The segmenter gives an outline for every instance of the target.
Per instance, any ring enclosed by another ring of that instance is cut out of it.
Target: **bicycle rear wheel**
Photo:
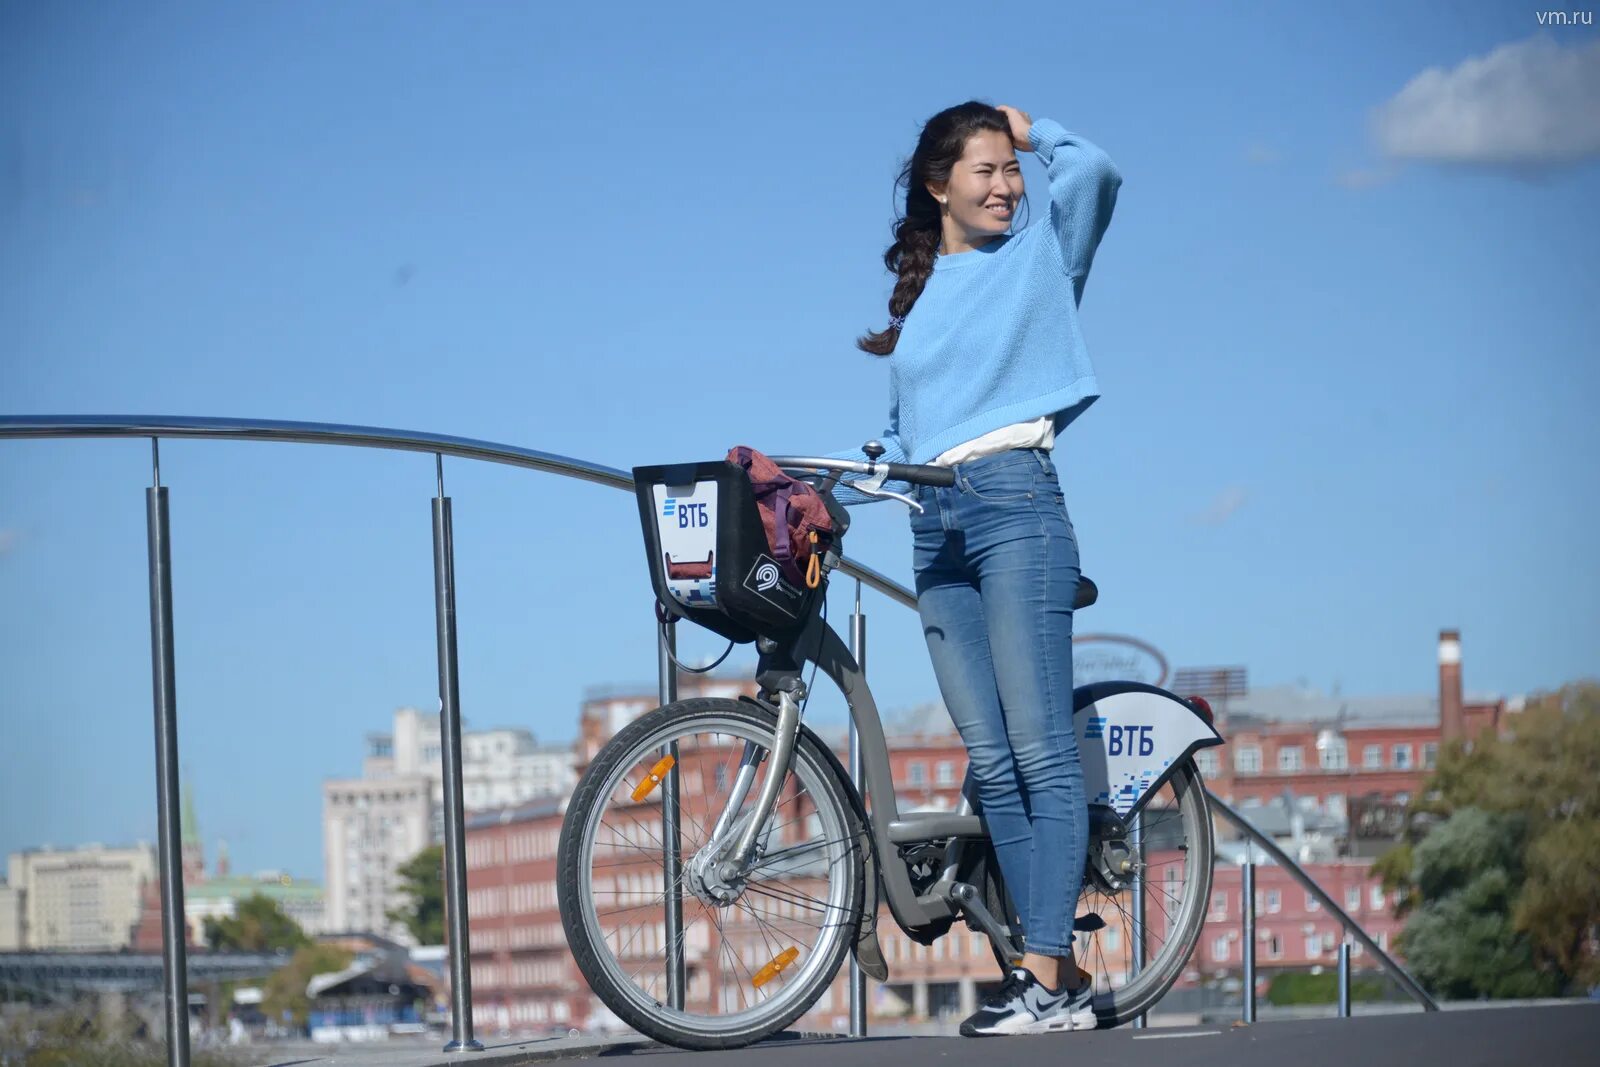
[[[1210,814],[1201,778],[1191,759],[1181,764],[1141,810],[1144,853],[1143,866],[1113,885],[1104,872],[1118,868],[1117,842],[1127,837],[1104,827],[1091,837],[1089,859],[1075,914],[1081,919],[1093,914],[1105,923],[1100,929],[1076,931],[1073,949],[1076,961],[1096,982],[1095,1010],[1101,1029],[1123,1024],[1150,1010],[1182,975],[1200,937],[1210,893],[1214,847]],[[1014,932],[1021,925],[995,862],[985,865],[985,899]],[[1134,966],[1135,925],[1134,884],[1142,879],[1144,886],[1146,959],[1142,968]],[[996,960],[1007,967],[997,950]]]
[[[724,880],[715,861],[750,815],[770,764],[766,757],[775,743],[775,719],[758,706],[734,700],[701,698],[671,703],[638,719],[605,745],[585,772],[567,812],[558,849],[558,902],[573,956],[593,991],[620,1019],[653,1039],[691,1050],[745,1046],[790,1024],[808,1009],[833,980],[853,940],[864,897],[864,831],[833,762],[815,736],[802,728],[785,785],[745,873]],[[677,776],[681,870],[673,885],[668,883],[661,787],[651,787],[650,776]],[[675,898],[682,909],[681,940],[686,979],[681,1007],[669,1002],[665,912]],[[664,767],[664,755],[675,744],[677,762]]]

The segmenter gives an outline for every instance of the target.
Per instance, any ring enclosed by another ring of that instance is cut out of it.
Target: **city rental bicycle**
[[[835,519],[836,537],[813,588],[789,582],[771,554],[747,474],[731,461],[638,467],[633,477],[662,622],[683,617],[757,649],[756,698],[679,700],[643,714],[616,733],[589,762],[569,803],[558,846],[558,902],[571,953],[593,992],[622,1022],[663,1043],[692,1050],[747,1046],[793,1023],[829,989],[848,952],[879,982],[889,977],[875,929],[881,903],[909,938],[929,945],[961,923],[983,937],[1002,971],[1021,958],[1023,930],[967,781],[958,810],[899,812],[884,733],[870,689],[846,642],[825,620],[826,575],[839,564],[848,515],[831,494],[841,481],[864,493],[917,503],[882,487],[886,478],[926,485],[954,485],[950,468],[881,463],[882,446],[869,441],[866,463],[811,457],[772,457],[781,468],[817,486]],[[1076,959],[1096,980],[1095,1010],[1100,1027],[1116,1026],[1149,1010],[1181,975],[1199,938],[1210,892],[1213,846],[1211,819],[1194,753],[1222,743],[1203,704],[1146,684],[1129,681],[1088,684],[1074,690],[1075,718],[1090,814],[1090,842],[1075,919]],[[842,691],[858,731],[864,781],[859,791],[836,755],[802,720],[808,663]],[[1097,588],[1085,577],[1075,607],[1093,604]]]

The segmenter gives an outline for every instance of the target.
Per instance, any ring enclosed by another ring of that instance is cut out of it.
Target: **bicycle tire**
[[[659,707],[620,730],[596,755],[579,782],[563,822],[557,854],[557,895],[561,918],[575,962],[595,995],[622,1021],[648,1037],[687,1050],[716,1050],[743,1047],[784,1029],[809,1010],[832,983],[852,945],[865,894],[863,849],[868,843],[858,813],[837,773],[837,763],[814,733],[801,726],[790,773],[806,781],[826,842],[836,836],[850,842],[828,866],[829,910],[840,915],[816,960],[808,960],[793,983],[782,985],[763,1011],[748,1011],[736,1022],[676,1011],[620,981],[618,971],[606,963],[612,952],[602,931],[592,889],[592,865],[604,802],[631,766],[665,740],[693,732],[773,737],[775,717],[753,702],[716,698],[692,698]],[[836,880],[842,891],[834,903]]]
[[[1180,804],[1180,815],[1191,850],[1187,857],[1186,891],[1173,931],[1156,955],[1125,985],[1096,995],[1094,1004],[1099,1029],[1122,1025],[1151,1010],[1181,976],[1201,937],[1209,900],[1215,849],[1210,813],[1203,782],[1192,759],[1178,766],[1168,783]],[[997,861],[984,864],[983,892],[986,905],[998,917],[1009,911],[1009,920],[1015,921],[1015,909],[1006,907],[1009,897]],[[1092,942],[1093,935],[1078,934],[1075,949],[1080,966],[1090,959],[1084,942]],[[991,942],[989,947],[1003,973],[1009,969],[1009,964]],[[1086,872],[1080,902],[1090,898],[1089,880]],[[1131,885],[1122,891],[1131,896]]]

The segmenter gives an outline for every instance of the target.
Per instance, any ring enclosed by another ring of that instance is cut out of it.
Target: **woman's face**
[[[962,157],[956,164],[945,187],[930,182],[929,187],[936,200],[945,196],[945,232],[948,237],[964,239],[963,244],[974,246],[1007,231],[1024,190],[1024,179],[1009,136],[998,131],[983,130],[968,139]]]

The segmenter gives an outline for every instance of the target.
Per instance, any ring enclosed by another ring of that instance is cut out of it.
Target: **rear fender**
[[[1084,685],[1074,691],[1074,718],[1088,804],[1109,807],[1125,820],[1142,806],[1195,751],[1225,743],[1210,722],[1193,706],[1168,691],[1139,682],[1115,681]]]

